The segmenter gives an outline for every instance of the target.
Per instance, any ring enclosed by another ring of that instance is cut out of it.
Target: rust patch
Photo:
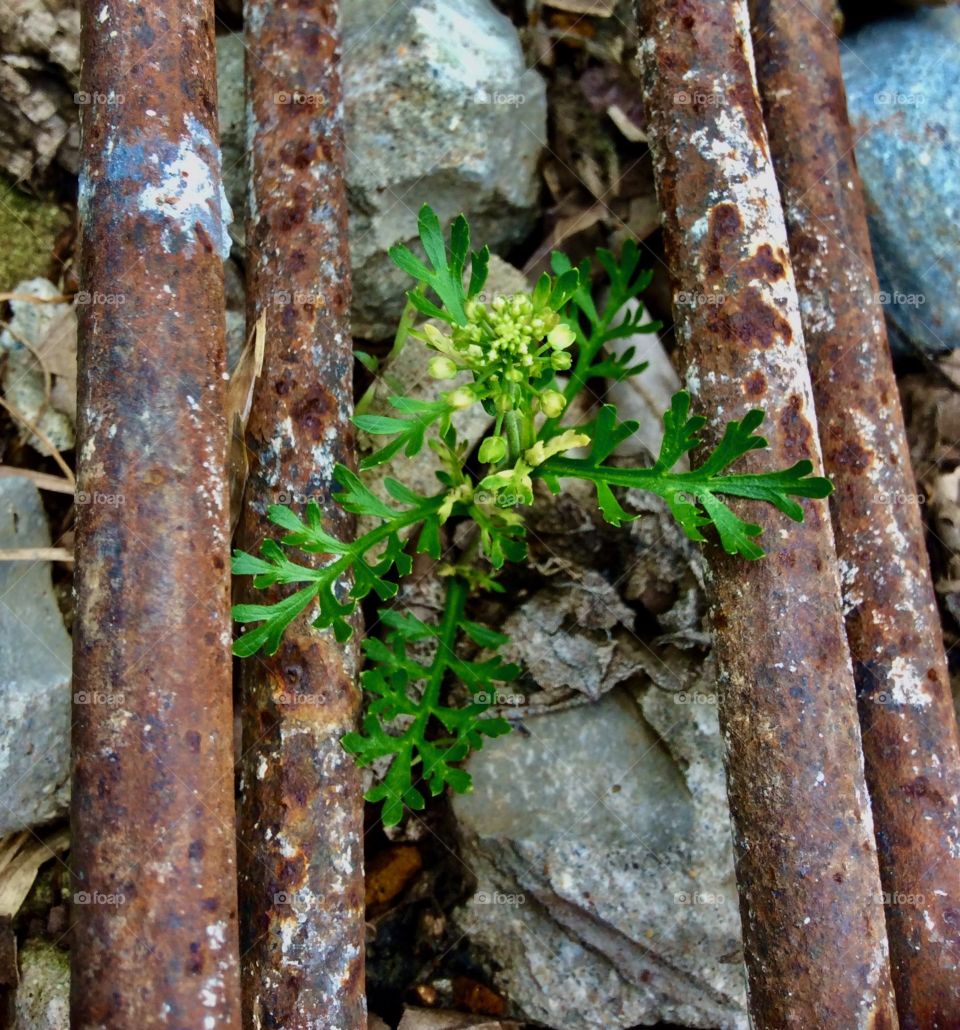
[[[709,305],[706,322],[710,331],[725,342],[738,344],[748,349],[759,347],[767,350],[779,342],[789,344],[793,337],[793,328],[790,323],[778,309],[768,302],[757,288],[748,285],[741,288],[736,295],[728,295],[722,305]]]
[[[762,372],[758,370],[747,376],[744,382],[744,390],[747,396],[755,399],[763,396],[766,391],[766,378]]]
[[[773,247],[769,244],[763,244],[757,250],[754,255],[745,262],[743,268],[744,275],[754,278],[763,279],[772,282],[784,278],[786,273],[787,256],[781,251],[779,256],[775,256]]]

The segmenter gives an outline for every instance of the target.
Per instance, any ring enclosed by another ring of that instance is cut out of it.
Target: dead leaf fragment
[[[511,1021],[505,1022],[484,1019],[477,1016],[455,1011],[440,1011],[407,1007],[397,1030],[518,1030],[519,1024]]]
[[[378,854],[368,865],[366,873],[366,906],[368,911],[381,910],[388,905],[404,891],[424,865],[419,849],[412,845],[396,845]]]
[[[474,1013],[491,1016],[500,1016],[504,1014],[506,1007],[506,1002],[500,995],[485,985],[469,977],[459,976],[453,979],[453,998],[455,1004]]]
[[[616,6],[615,0],[547,0],[546,5],[554,9],[577,14],[608,18],[614,14]]]
[[[41,838],[27,830],[7,837],[0,841],[0,916],[15,916],[31,890],[38,871],[42,865],[66,851],[69,845],[69,832],[65,828]]]

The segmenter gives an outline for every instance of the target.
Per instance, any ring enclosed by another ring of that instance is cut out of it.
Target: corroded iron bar
[[[838,569],[826,503],[806,502],[802,527],[748,502],[740,510],[766,525],[767,557],[753,564],[711,552],[710,603],[721,670],[720,704],[751,1012],[755,1026],[889,1027],[896,1025],[871,812],[864,782],[853,677],[842,619]],[[785,230],[753,73],[746,0],[640,0],[644,88],[667,253],[675,288],[675,321],[690,390],[709,419],[708,432],[714,442],[722,424],[756,407],[765,408],[771,449],[750,456],[753,468],[781,467],[804,457],[821,466],[811,390]]]
[[[752,4],[757,69],[773,157],[785,209],[825,465],[837,487],[831,506],[843,587],[847,630],[857,685],[867,780],[875,823],[894,981],[902,1027],[945,1027],[960,1022],[960,750],[942,637],[901,408],[890,356],[842,79],[838,46],[831,22],[832,0],[761,0]]]
[[[228,246],[217,133],[213,0],[162,0],[140,5],[118,0],[83,5],[83,151],[80,190],[82,288],[91,301],[79,308],[79,391],[74,730],[71,1026],[80,1028],[240,1026],[229,597],[229,526],[225,471],[223,258]]]
[[[352,344],[349,325],[350,287],[337,0],[308,4],[249,0],[245,7],[248,105],[251,111],[252,178],[248,227],[248,323],[266,317],[266,353],[245,437],[251,464],[240,528],[240,547],[255,552],[264,536],[277,534],[265,517],[268,504],[287,503],[300,511],[307,500],[318,501],[333,533],[351,534],[352,522],[331,500],[333,463],[352,464]],[[243,744],[240,847],[244,1010],[248,1025],[349,1030],[365,1026],[364,961],[363,804],[359,772],[338,741],[359,719],[356,646],[338,644],[331,633],[312,629],[309,614],[291,626],[276,656],[242,664]]]

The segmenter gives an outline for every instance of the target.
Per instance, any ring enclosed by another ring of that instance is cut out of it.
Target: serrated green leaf
[[[603,408],[595,425],[594,446],[589,459],[571,459],[558,454],[533,471],[535,475],[574,476],[594,482],[604,517],[618,525],[626,515],[610,488],[615,486],[630,487],[654,492],[664,498],[686,534],[693,540],[703,541],[701,528],[712,523],[726,552],[755,560],[764,554],[755,542],[761,528],[738,517],[720,497],[742,497],[765,501],[794,520],[801,520],[803,512],[795,497],[824,498],[833,490],[828,480],[813,476],[811,462],[799,462],[790,469],[759,473],[738,474],[728,472],[729,466],[746,454],[766,447],[766,440],[756,433],[763,419],[762,411],[750,411],[742,420],[729,422],[718,445],[699,467],[676,473],[673,466],[700,443],[699,433],[706,421],[701,417],[689,415],[690,399],[686,391],[675,394],[669,410],[664,414],[664,436],[657,462],[651,469],[623,469],[604,464],[611,440],[621,431],[610,423],[610,413]]]

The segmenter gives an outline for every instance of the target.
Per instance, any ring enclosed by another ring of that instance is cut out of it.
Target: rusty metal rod
[[[251,112],[252,177],[247,232],[248,323],[265,317],[265,360],[254,395],[246,437],[250,465],[238,545],[250,552],[277,529],[266,521],[267,505],[284,502],[299,510],[311,499],[321,505],[330,530],[340,536],[354,531],[350,518],[330,499],[334,463],[353,464],[351,298],[345,186],[338,0],[309,4],[248,0],[245,6],[248,105]],[[246,1025],[353,1030],[366,1026],[364,978],[363,800],[359,771],[338,741],[358,722],[357,646],[337,644],[331,632],[312,629],[309,613],[291,626],[276,656],[245,661],[241,674],[243,737],[240,838],[244,1010]]]
[[[142,6],[119,0],[83,5],[82,90],[91,101],[82,108],[81,282],[91,301],[79,309],[78,471],[72,872],[74,877],[70,1024],[77,1028],[240,1026],[231,691],[228,504],[225,474],[223,261],[229,213],[220,183],[212,0],[159,0]]]
[[[831,22],[832,0],[761,0],[752,4],[757,69],[772,152],[785,210],[826,470],[837,484],[831,507],[842,580],[847,631],[856,677],[867,779],[874,814],[893,974],[902,1028],[948,1027],[960,1023],[960,892],[960,748],[941,631],[898,392],[891,361],[843,85],[838,46]]]
[[[752,1020],[757,1027],[893,1027],[897,1022],[889,969],[873,825],[864,779],[852,670],[844,633],[837,562],[826,503],[806,502],[802,527],[747,501],[740,510],[766,526],[767,557],[750,565],[712,549],[709,594],[721,673],[719,698]],[[639,6],[645,95],[666,249],[675,288],[675,320],[689,387],[709,421],[708,432],[714,442],[723,424],[757,406],[765,408],[771,449],[750,456],[753,468],[783,467],[805,457],[822,466],[786,233],[754,79],[746,0],[644,0]]]

